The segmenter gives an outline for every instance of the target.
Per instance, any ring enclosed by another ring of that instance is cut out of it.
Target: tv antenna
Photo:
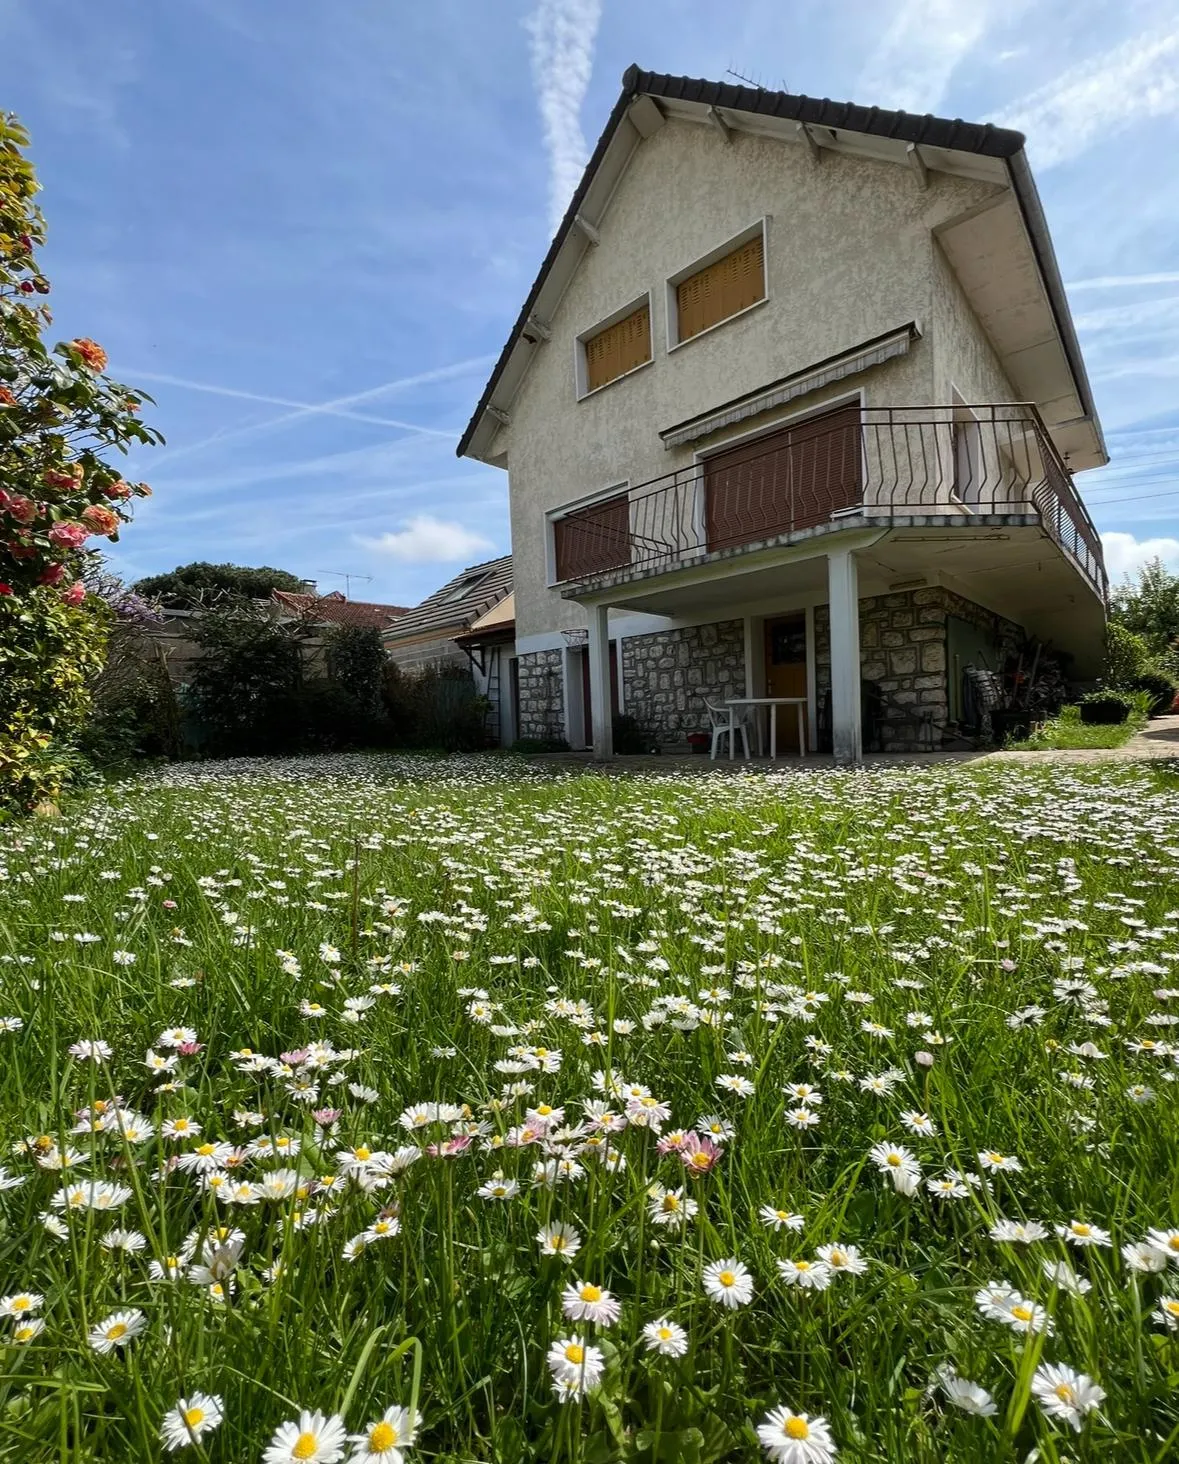
[[[743,83],[757,90],[766,90],[764,83],[729,66],[726,70],[726,74]],[[781,83],[782,91],[789,91],[789,85],[784,77]]]
[[[326,575],[332,577],[345,578],[345,599],[351,599],[350,587],[352,578],[369,583],[374,578],[368,575],[364,575],[347,572],[327,571],[317,571],[316,575]]]

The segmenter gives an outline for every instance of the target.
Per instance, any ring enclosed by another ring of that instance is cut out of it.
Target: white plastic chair
[[[704,703],[708,712],[712,728],[711,759],[715,761],[722,740],[727,735],[729,739],[729,755],[731,761],[735,756],[735,746],[737,733],[741,736],[745,758],[749,759],[748,718],[747,713],[743,709],[732,706],[716,706],[705,699]]]

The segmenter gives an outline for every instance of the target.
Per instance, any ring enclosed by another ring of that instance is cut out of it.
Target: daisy
[[[1085,1414],[1098,1408],[1106,1396],[1105,1391],[1084,1374],[1062,1364],[1040,1364],[1032,1379],[1031,1390],[1047,1417],[1064,1420],[1077,1432],[1081,1432]]]
[[[685,1355],[688,1349],[688,1334],[682,1327],[666,1318],[662,1318],[643,1326],[642,1333],[646,1349],[659,1355],[677,1358]]]
[[[1169,1297],[1161,1297],[1157,1307],[1152,1311],[1151,1315],[1158,1323],[1169,1331],[1179,1331],[1179,1298]]]
[[[773,1230],[781,1230],[802,1231],[805,1222],[803,1216],[784,1209],[776,1208],[770,1205],[763,1205],[758,1212],[762,1224]]]
[[[811,1262],[805,1259],[781,1259],[775,1262],[780,1275],[787,1285],[804,1289],[826,1290],[831,1280],[831,1269],[822,1261]]]
[[[929,1178],[926,1182],[926,1188],[930,1194],[940,1199],[959,1199],[966,1198],[970,1192],[968,1187],[961,1176],[953,1173],[949,1173],[942,1176]]]
[[[67,1049],[70,1055],[79,1060],[86,1060],[96,1062],[107,1060],[112,1056],[112,1049],[109,1044],[101,1040],[78,1040]]]
[[[297,1422],[286,1422],[277,1429],[263,1455],[264,1464],[335,1464],[342,1459],[348,1437],[343,1421],[338,1415],[326,1416],[322,1413],[303,1410]]]
[[[1179,1229],[1151,1229],[1147,1231],[1146,1242],[1159,1253],[1165,1255],[1170,1263],[1179,1265]]]
[[[1037,1221],[1015,1221],[1001,1218],[995,1221],[991,1227],[989,1233],[991,1239],[1001,1243],[1012,1243],[1029,1244],[1046,1239],[1051,1233],[1046,1226]]]
[[[555,1223],[538,1232],[536,1237],[543,1256],[556,1256],[568,1263],[571,1262],[581,1247],[582,1241],[580,1234],[574,1227],[563,1223]]]
[[[22,1320],[36,1313],[43,1306],[44,1297],[40,1293],[20,1292],[0,1298],[0,1317],[4,1317]]]
[[[1108,1247],[1112,1244],[1109,1232],[1100,1228],[1074,1219],[1066,1225],[1062,1224],[1055,1226],[1057,1235],[1062,1239],[1080,1248],[1099,1246]]]
[[[349,1464],[357,1464],[366,1460],[381,1464],[403,1464],[404,1452],[414,1441],[416,1429],[409,1411],[399,1406],[391,1406],[376,1420],[366,1425],[364,1432],[348,1436],[354,1448],[349,1457]]]
[[[773,1464],[827,1464],[836,1458],[837,1450],[828,1425],[822,1417],[795,1412],[784,1406],[770,1411],[756,1430],[763,1448]]]
[[[811,1108],[803,1107],[796,1107],[787,1110],[784,1116],[785,1122],[790,1126],[799,1130],[804,1130],[818,1125],[821,1116]]]
[[[199,1443],[205,1435],[217,1428],[223,1420],[223,1403],[221,1397],[198,1392],[187,1398],[181,1398],[165,1415],[161,1425],[161,1440],[166,1450],[173,1451],[192,1443]]]
[[[923,1137],[935,1137],[938,1131],[935,1124],[928,1114],[916,1111],[909,1111],[900,1113],[900,1122],[913,1134]]]
[[[988,1417],[994,1416],[998,1410],[991,1394],[977,1383],[959,1377],[947,1368],[941,1373],[940,1384],[950,1403],[961,1411],[975,1416]]]
[[[1157,1273],[1166,1270],[1168,1263],[1168,1256],[1164,1251],[1146,1241],[1128,1242],[1121,1247],[1121,1253],[1127,1265],[1131,1270],[1148,1273]]]
[[[881,1142],[877,1144],[870,1150],[869,1157],[883,1175],[887,1176],[892,1182],[895,1190],[902,1195],[910,1196],[915,1193],[921,1174],[920,1165],[913,1154],[904,1147]]]
[[[648,1192],[648,1203],[650,1220],[657,1225],[666,1227],[685,1224],[695,1216],[699,1208],[697,1202],[686,1195],[683,1188],[668,1189],[660,1185],[653,1185]]]
[[[860,1256],[858,1248],[852,1245],[828,1244],[818,1248],[817,1254],[833,1274],[840,1273],[855,1275],[864,1274],[868,1268],[868,1261]]]
[[[584,1391],[591,1389],[600,1382],[605,1366],[604,1353],[578,1334],[554,1342],[547,1353],[546,1360],[554,1378],[559,1381],[576,1381]]]
[[[137,1310],[123,1310],[113,1314],[90,1330],[88,1340],[90,1347],[101,1355],[108,1355],[126,1346],[146,1329],[147,1321],[143,1313]]]
[[[506,1179],[502,1173],[498,1173],[477,1189],[476,1193],[479,1198],[490,1201],[498,1200],[503,1201],[510,1200],[519,1192],[519,1183],[513,1179]]]
[[[737,1259],[730,1258],[707,1265],[703,1272],[702,1283],[705,1291],[710,1299],[729,1309],[734,1309],[751,1301],[753,1294],[753,1279],[747,1268]]]
[[[1022,1172],[1022,1165],[1019,1159],[1014,1156],[1005,1155],[997,1151],[983,1151],[976,1156],[980,1167],[990,1172]]]
[[[1083,1296],[1092,1290],[1092,1283],[1081,1277],[1065,1262],[1056,1262],[1046,1259],[1041,1262],[1043,1272],[1049,1281],[1075,1296]]]
[[[574,1285],[566,1287],[562,1294],[562,1309],[566,1317],[576,1321],[587,1320],[605,1326],[612,1326],[618,1321],[621,1314],[621,1303],[607,1290],[587,1282],[578,1282]]]
[[[45,1330],[45,1323],[43,1319],[32,1317],[15,1325],[10,1335],[10,1341],[16,1345],[25,1345],[32,1341]]]
[[[721,1074],[715,1080],[715,1084],[724,1091],[731,1092],[743,1097],[752,1096],[755,1090],[755,1086],[750,1080],[739,1074]]]

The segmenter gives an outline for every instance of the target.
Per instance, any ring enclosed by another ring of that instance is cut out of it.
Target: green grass
[[[0,830],[0,1137],[3,1163],[20,1184],[0,1191],[0,1292],[43,1295],[44,1331],[18,1344],[15,1321],[1,1322],[0,1459],[133,1462],[162,1458],[159,1430],[181,1397],[217,1395],[224,1422],[175,1457],[225,1464],[254,1462],[302,1408],[340,1414],[357,1434],[395,1404],[420,1426],[407,1460],[496,1462],[751,1461],[762,1457],[755,1430],[772,1407],[826,1419],[841,1461],[1164,1464],[1179,1451],[1179,1343],[1153,1313],[1179,1291],[1179,1262],[1135,1270],[1121,1249],[1179,1223],[1179,1075],[1170,1023],[1179,1015],[1179,784],[1145,767],[975,767],[762,775],[744,769],[605,777],[506,759],[331,758],[179,769],[82,800],[57,819]],[[1092,1378],[1107,1395],[1079,1432],[1050,1419],[1030,1391],[1036,1367],[1062,1362]],[[601,1385],[562,1403],[553,1394],[546,1352],[555,1340],[580,1334],[601,1350]],[[1025,1334],[986,1318],[975,1292],[1001,1279],[1045,1309],[1053,1331]],[[858,1246],[864,1273],[805,1291],[781,1277],[777,1262]],[[562,1318],[562,1290],[577,1281],[608,1288],[622,1305],[616,1325],[589,1326]],[[719,1162],[693,1178],[664,1139],[707,1120],[726,1134]],[[736,1257],[754,1284],[750,1304],[728,1310],[701,1286],[709,1263]],[[951,1407],[939,1378],[946,1367],[994,1395],[990,1417]],[[144,1330],[105,1357],[87,1343],[120,1308],[142,1313]],[[875,1144],[905,1145],[921,1168],[912,1195],[870,1157]],[[642,1327],[669,1317],[688,1334],[684,1358],[661,1357],[644,1347]],[[366,1187],[340,1176],[346,1150],[402,1154]],[[114,1206],[54,1209],[54,1193],[89,1181],[114,1184]],[[557,1222],[575,1227],[582,1246],[571,1264],[542,1255],[537,1235]],[[698,1212],[681,1225],[659,1226],[653,1186],[682,1191]],[[230,1205],[201,1184],[201,1145],[250,1202]],[[998,1219],[1040,1221],[1048,1234],[1027,1245],[991,1239]],[[786,1085],[812,1084],[816,1126],[789,1123]],[[1074,1221],[1108,1232],[1109,1244],[1078,1246],[1056,1235]],[[802,1229],[771,1229],[758,1217],[763,1206],[802,1216]],[[963,1171],[962,1198],[936,1198],[927,1183]],[[164,1044],[172,1028],[193,1028],[197,1042],[179,1051]],[[603,1108],[625,1116],[616,1132],[586,1122]],[[1020,1167],[988,1172],[986,1154],[1016,1156]],[[70,1054],[78,1041],[103,1041],[97,1061]],[[164,1125],[187,1118],[200,1136],[167,1137]],[[502,1174],[509,1198],[480,1197]],[[399,1232],[358,1245],[373,1225]]]
[[[1027,739],[1007,744],[1007,750],[1018,751],[1103,749],[1121,747],[1148,723],[1145,717],[1131,715],[1124,723],[1112,725],[1089,725],[1081,721],[1079,707],[1065,705],[1058,716],[1045,722]]]

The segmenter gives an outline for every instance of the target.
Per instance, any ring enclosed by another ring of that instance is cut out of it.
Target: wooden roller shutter
[[[559,518],[553,523],[556,577],[558,582],[575,580],[630,564],[629,494],[624,493]]]
[[[765,298],[763,237],[760,233],[737,249],[681,282],[676,288],[678,327],[678,340],[684,341]]]
[[[850,406],[830,412],[707,458],[704,467],[708,547],[710,551],[758,541],[828,522],[833,512],[861,502],[861,439],[859,406]]]
[[[649,306],[645,304],[636,311],[584,342],[586,368],[586,391],[593,391],[651,359]]]

